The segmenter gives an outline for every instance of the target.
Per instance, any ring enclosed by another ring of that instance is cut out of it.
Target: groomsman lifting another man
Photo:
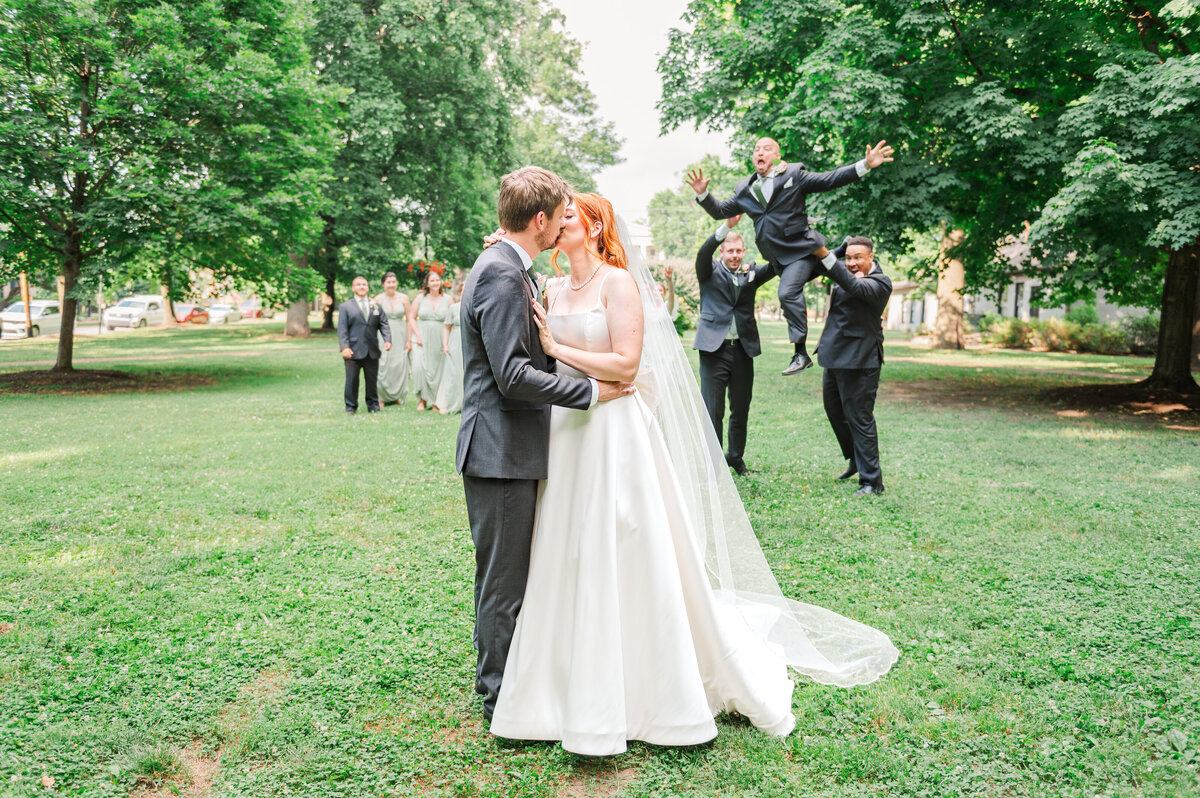
[[[726,397],[728,393],[730,412],[726,461],[738,474],[747,474],[744,456],[748,412],[751,401],[754,375],[753,360],[761,351],[755,312],[755,297],[757,288],[774,277],[774,268],[769,264],[756,265],[743,262],[745,245],[741,235],[731,229],[741,220],[739,215],[724,221],[700,248],[695,263],[700,293],[700,314],[693,348],[699,350],[701,393],[718,440],[722,442]],[[720,247],[720,260],[713,259]]]
[[[789,329],[789,339],[794,344],[795,352],[783,375],[796,374],[813,365],[806,348],[807,320],[804,287],[820,269],[824,258],[828,258],[824,237],[810,227],[805,201],[809,194],[832,190],[859,180],[872,169],[893,160],[893,149],[883,141],[873,147],[867,147],[864,159],[828,172],[816,173],[807,171],[802,163],[789,164],[781,160],[779,143],[770,138],[762,138],[756,142],[752,158],[755,173],[739,183],[730,199],[717,201],[708,191],[709,181],[698,168],[687,174],[687,181],[697,193],[697,201],[714,218],[720,220],[743,214],[749,214],[754,222],[757,247],[780,276],[778,295]]]
[[[850,238],[832,254],[841,259],[828,268],[827,276],[836,283],[830,294],[828,313],[817,351],[823,372],[822,390],[825,410],[849,467],[838,479],[848,479],[858,473],[860,486],[855,496],[868,496],[885,492],[880,464],[877,429],[873,411],[884,355],[881,317],[892,292],[892,285],[874,257],[872,239],[859,236]]]

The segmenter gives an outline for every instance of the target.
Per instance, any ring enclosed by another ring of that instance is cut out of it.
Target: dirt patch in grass
[[[992,408],[999,410],[1054,414],[1061,418],[1148,423],[1158,427],[1200,432],[1200,395],[1186,395],[1163,390],[1148,393],[1134,383],[1111,385],[1084,385],[1049,388],[1015,382],[997,383],[986,381],[953,380],[890,382],[885,379],[880,384],[881,397],[919,404],[979,409]]]
[[[204,756],[202,744],[199,740],[193,740],[191,744],[177,753],[185,771],[179,779],[155,788],[145,788],[132,794],[132,798],[174,798],[181,795],[190,798],[204,798],[210,794],[212,785],[220,765],[220,749],[210,756]]]
[[[160,372],[147,372],[133,373],[124,371],[80,369],[70,372],[55,372],[47,370],[28,371],[0,374],[0,394],[100,394],[142,392],[176,392],[215,384],[215,378],[209,375],[195,373],[167,374]]]
[[[10,632],[15,628],[14,624],[7,622],[0,622],[0,635],[4,635]]]
[[[621,795],[622,789],[637,781],[637,771],[630,767],[617,769],[612,763],[602,761],[593,766],[579,768],[578,772],[567,781],[557,793],[560,798],[604,798]]]

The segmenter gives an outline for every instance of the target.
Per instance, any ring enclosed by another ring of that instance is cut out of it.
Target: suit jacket
[[[338,337],[340,349],[351,348],[353,359],[380,358],[381,352],[377,337],[381,334],[385,342],[391,342],[390,325],[380,307],[368,298],[369,318],[364,320],[356,298],[349,300],[341,304],[338,309]]]
[[[867,369],[880,367],[884,361],[882,324],[881,318],[892,292],[891,280],[878,269],[878,261],[874,262],[872,272],[865,277],[857,278],[847,270],[843,260],[838,260],[827,274],[836,284],[830,295],[829,310],[816,354],[821,367],[828,369]]]
[[[593,397],[590,380],[555,374],[555,362],[543,353],[530,304],[537,292],[518,254],[505,243],[486,248],[476,261],[465,284],[460,309],[464,381],[461,423],[457,441],[456,467],[459,472],[472,477],[519,479],[545,479],[547,475],[550,404],[587,410]]]
[[[750,272],[734,275],[721,262],[713,257],[718,246],[715,235],[710,235],[697,253],[696,270],[700,292],[700,314],[693,348],[707,352],[717,351],[725,339],[732,320],[736,326],[736,336],[741,340],[743,348],[749,356],[754,357],[761,353],[758,328],[754,313],[756,289],[775,276],[771,264],[749,264]],[[735,301],[734,280],[741,286]]]
[[[787,266],[806,257],[825,243],[824,237],[810,229],[805,200],[809,194],[829,191],[859,180],[856,163],[821,173],[808,172],[801,163],[788,164],[783,173],[775,178],[774,191],[765,209],[751,191],[751,185],[760,179],[756,173],[739,183],[730,199],[718,201],[711,193],[696,201],[715,219],[726,219],[739,214],[749,214],[754,222],[756,244],[760,252],[772,262]]]

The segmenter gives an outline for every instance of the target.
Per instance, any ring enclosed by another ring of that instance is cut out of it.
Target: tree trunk
[[[82,234],[73,224],[67,231],[66,240],[66,253],[61,274],[65,299],[61,308],[61,322],[56,361],[51,371],[58,372],[73,372],[73,352],[74,334],[77,312],[77,300],[71,295],[81,273],[82,261]]]
[[[164,319],[161,326],[165,328],[171,328],[176,327],[178,323],[176,319],[173,303],[169,295],[169,287],[165,282],[161,288],[162,304],[164,315]]]
[[[1193,371],[1200,372],[1200,280],[1198,280],[1193,313],[1192,338],[1192,349],[1191,368]]]
[[[323,308],[323,321],[321,329],[327,331],[335,329],[333,318],[336,301],[336,278],[330,275],[326,280],[326,284],[325,291],[329,298],[329,304]]]
[[[311,336],[311,330],[308,319],[309,310],[307,297],[292,295],[288,306],[285,327],[285,336],[290,337],[297,337],[306,338]],[[308,257],[304,255],[290,255],[296,269],[308,269]]]
[[[1170,252],[1163,294],[1158,345],[1153,372],[1143,384],[1150,389],[1165,388],[1182,393],[1199,393],[1200,388],[1191,374],[1192,350],[1197,318],[1196,312],[1198,284],[1200,280],[1200,245],[1195,244]]]
[[[965,279],[965,268],[961,260],[943,257],[936,290],[938,303],[938,308],[934,326],[935,345],[939,348],[963,349],[963,301],[962,290]],[[964,234],[960,228],[952,231],[943,239],[942,246],[943,253],[961,242]]]

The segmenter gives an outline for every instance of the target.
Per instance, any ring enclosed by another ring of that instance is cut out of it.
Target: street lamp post
[[[428,235],[431,229],[431,221],[428,216],[422,216],[419,222],[419,227],[423,235],[424,241],[424,259],[427,263],[429,259],[429,254]]]

